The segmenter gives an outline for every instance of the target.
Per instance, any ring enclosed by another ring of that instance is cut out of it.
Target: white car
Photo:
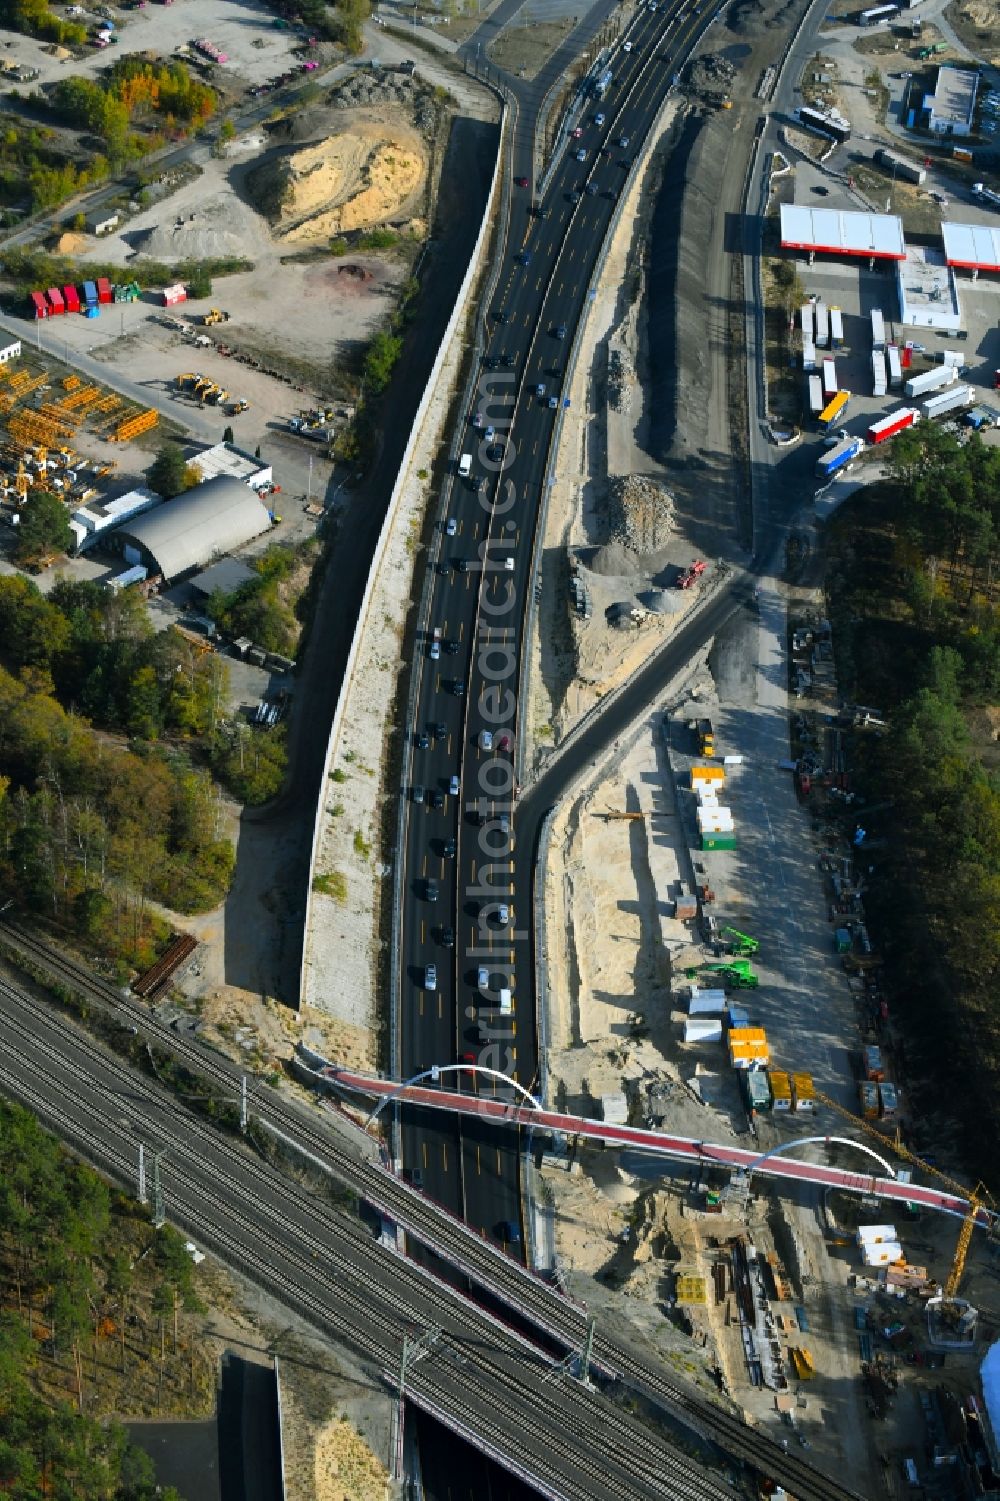
[[[481,750],[486,751],[491,751],[493,746],[493,736],[490,730],[485,729],[480,732],[479,741]]]
[[[436,965],[432,963],[427,965],[425,969],[424,984],[426,989],[430,991],[436,991],[437,987],[437,980]]]
[[[633,49],[633,43],[630,41],[625,41],[623,45],[623,50],[628,53]]]
[[[507,928],[510,918],[510,914],[508,904],[500,903],[497,908],[497,921],[500,927]]]
[[[429,656],[431,660],[435,661],[439,660],[441,654],[439,641],[435,639],[431,641],[429,648]]]
[[[488,990],[489,982],[489,971],[487,967],[480,965],[477,969],[477,985],[480,990],[484,991]]]
[[[446,535],[453,538],[457,533],[458,528],[456,518],[449,518],[446,523]]]
[[[586,151],[581,148],[576,151],[575,155],[578,162],[584,162],[586,159]]]

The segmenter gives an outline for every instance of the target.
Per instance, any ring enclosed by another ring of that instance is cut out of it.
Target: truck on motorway
[[[905,382],[904,391],[907,398],[921,397],[940,390],[953,383],[957,377],[957,369],[948,365],[938,365],[924,371]]]
[[[936,394],[921,403],[921,411],[925,419],[931,419],[974,404],[976,394],[974,388],[963,383]]]
[[[812,415],[818,418],[824,407],[825,403],[821,377],[817,374],[809,374],[808,379],[808,394],[809,408]]]
[[[881,309],[871,309],[872,343],[873,349],[883,349],[886,341],[885,334],[884,318]]]
[[[826,431],[833,427],[845,416],[850,399],[850,393],[845,391],[838,391],[829,401],[820,414],[819,423],[821,430]]]
[[[816,473],[819,478],[828,480],[851,462],[864,448],[863,440],[855,437],[845,439],[823,453],[816,462]]]
[[[885,351],[879,350],[873,350],[871,358],[873,385],[873,396],[878,397],[885,396],[887,387]]]
[[[833,358],[827,357],[822,360],[822,371],[824,391],[828,399],[832,399],[837,393],[839,389],[836,370],[836,363]]]
[[[844,339],[842,310],[837,306],[831,306],[829,310],[831,347],[836,350],[843,346]]]
[[[816,348],[825,349],[829,346],[829,326],[828,309],[823,301],[818,301],[815,305],[815,338]]]
[[[871,425],[867,432],[868,441],[873,444],[878,444],[886,441],[897,433],[914,424],[920,420],[920,412],[914,408],[899,408]]]

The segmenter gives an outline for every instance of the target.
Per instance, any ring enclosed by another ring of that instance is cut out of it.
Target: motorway
[[[587,1312],[365,1155],[375,1144],[334,1131],[315,1113],[283,1098],[265,1084],[251,1080],[248,1095],[251,1119],[348,1187],[382,1217],[435,1254],[437,1262],[490,1294],[490,1307],[506,1306],[532,1342],[519,1344],[530,1365],[552,1361],[582,1347],[586,1335]],[[598,1330],[593,1346],[593,1367],[623,1395],[638,1393],[671,1419],[784,1484],[801,1501],[845,1501],[845,1490],[694,1389],[676,1382],[643,1348],[607,1338]],[[156,1019],[148,1009],[14,925],[0,922],[0,937],[68,989],[86,996],[90,1009],[180,1060],[194,1076],[232,1100],[237,1096],[242,1075],[238,1066]],[[38,1109],[42,1118],[127,1184],[134,1175],[138,1139],[148,1148],[164,1137],[179,1145],[191,1120],[181,1106],[114,1060],[112,1099],[130,1099],[130,1114],[113,1105],[116,1135],[126,1132],[120,1158],[110,1159],[66,1122],[50,1080],[38,1086],[33,1099],[26,1092],[17,1048],[5,1043],[0,1060],[0,1084]],[[84,1094],[89,1080],[102,1078],[107,1055],[73,1026],[6,984],[0,984],[0,1021],[5,1037],[21,1038],[25,1009],[30,1011],[30,1032],[41,1041],[46,1058],[72,1060],[72,1095]],[[232,1248],[218,1237],[230,1227],[226,1205],[220,1206],[221,1223],[189,1220],[187,1207],[175,1195],[167,1167],[168,1214],[231,1260]],[[378,1284],[379,1263],[387,1251],[349,1222],[354,1270],[369,1288]],[[269,1268],[237,1260],[255,1279],[290,1300],[284,1281],[271,1282]],[[230,1170],[240,1174],[247,1166],[238,1145],[217,1136],[221,1153],[231,1155]],[[465,1301],[450,1288],[441,1290],[445,1304]],[[140,1100],[150,1088],[157,1097],[153,1113]],[[417,1288],[424,1286],[426,1273],[411,1266]],[[286,1185],[290,1193],[316,1206],[301,1189]],[[491,1495],[500,1496],[497,1473],[491,1473]],[[358,1349],[356,1327],[345,1336]],[[444,1420],[453,1427],[457,1415],[446,1410]],[[200,1140],[207,1128],[194,1123]],[[154,1132],[146,1123],[154,1119],[160,1124]],[[254,1157],[249,1169],[262,1168]]]
[[[416,641],[414,671],[420,674],[415,721],[406,727],[411,772],[402,790],[408,809],[398,896],[403,904],[399,1009],[404,1077],[465,1056],[530,1084],[537,1068],[530,925],[537,799],[524,820],[515,785],[518,674],[535,532],[550,443],[565,380],[567,357],[593,272],[632,160],[657,115],[674,74],[710,18],[680,0],[654,10],[642,9],[608,61],[614,79],[604,100],[590,100],[540,202],[532,197],[532,150],[526,133],[515,133],[511,212],[503,268],[488,316],[485,358],[460,450],[472,456],[468,476],[453,478],[447,530],[439,539],[430,619]],[[486,1127],[403,1117],[403,1165],[443,1205],[499,1240],[520,1242],[519,1162],[516,1146]],[[510,1011],[500,1011],[501,990],[511,991]],[[436,969],[436,985],[427,984],[427,965]]]

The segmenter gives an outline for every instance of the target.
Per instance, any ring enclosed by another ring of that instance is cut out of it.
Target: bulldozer
[[[202,322],[204,326],[212,326],[228,322],[230,318],[229,312],[215,308],[211,308],[202,316]]]

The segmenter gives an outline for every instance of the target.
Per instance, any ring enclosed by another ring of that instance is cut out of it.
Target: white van
[[[498,993],[499,1009],[502,1015],[510,1015],[513,1009],[512,1004],[512,995],[510,989],[506,988],[501,988]]]
[[[463,478],[468,478],[471,472],[472,462],[472,453],[466,453],[461,455],[459,462],[458,471],[459,476]]]

